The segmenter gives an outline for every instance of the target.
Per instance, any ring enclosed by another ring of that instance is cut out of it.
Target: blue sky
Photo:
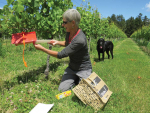
[[[144,18],[145,14],[150,20],[150,0],[87,0],[89,1],[91,6],[94,8],[94,7],[98,8],[98,12],[100,12],[102,17],[104,18],[108,18],[106,17],[113,15],[111,14],[120,15],[122,14],[124,16],[125,20],[129,19],[131,16],[135,18],[140,14],[138,13],[142,13]],[[86,3],[87,2],[82,2],[83,1],[81,0],[71,0],[76,6],[80,6],[81,4],[82,3],[84,6]]]
[[[70,0],[72,1],[74,5],[79,6],[81,5],[81,3],[84,5],[86,5],[86,3],[88,1],[89,1],[91,6],[93,7],[91,8],[98,8],[99,13],[100,12],[102,17],[105,18],[112,15],[113,14],[118,15],[122,14],[124,16],[125,20],[129,19],[131,16],[135,18],[140,14],[138,13],[142,13],[144,18],[145,14],[150,20],[150,0],[89,0],[85,0],[86,2],[82,2],[83,1],[81,0]],[[0,0],[0,8],[4,8],[2,7],[7,4],[7,1],[5,0]]]

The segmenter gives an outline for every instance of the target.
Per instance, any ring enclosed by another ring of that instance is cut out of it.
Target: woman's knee
[[[74,81],[73,83],[71,82],[67,82],[63,81],[65,82],[60,83],[58,90],[63,92],[71,89],[75,86],[75,85]]]

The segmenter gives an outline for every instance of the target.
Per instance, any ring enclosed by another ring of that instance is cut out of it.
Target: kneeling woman
[[[66,29],[66,36],[65,41],[61,41],[53,40],[50,41],[49,44],[56,45],[60,45],[66,47],[61,51],[59,52],[50,50],[45,48],[42,46],[38,44],[36,44],[34,45],[36,49],[40,50],[52,56],[60,59],[65,57],[69,57],[70,60],[69,65],[66,69],[63,76],[60,84],[58,90],[63,92],[71,89],[76,85],[77,85],[82,78],[86,79],[92,72],[92,67],[89,54],[88,51],[88,49],[86,37],[82,30],[78,27],[81,17],[79,12],[75,9],[70,9],[63,13],[63,22],[62,26]]]

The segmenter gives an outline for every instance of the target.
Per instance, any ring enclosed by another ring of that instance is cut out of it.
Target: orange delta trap
[[[15,46],[20,45],[24,44],[22,45],[24,45],[23,52],[23,60],[25,67],[28,67],[27,64],[24,59],[24,56],[25,44],[30,43],[35,43],[36,39],[37,40],[36,36],[36,32],[34,31],[32,32],[24,32],[20,33],[12,34],[12,38],[11,43],[17,45]]]
[[[36,32],[34,31],[32,32],[24,32],[13,34],[12,33],[12,38],[11,43],[17,45],[15,46],[20,45],[24,45],[23,52],[23,60],[25,67],[27,67],[27,63],[25,62],[24,57],[25,44],[31,43],[35,44],[36,43],[47,43],[51,41],[49,40],[37,40],[36,36]]]
[[[24,44],[32,43],[36,42],[37,38],[36,37],[36,32],[34,31],[32,32],[24,32],[20,33],[12,34],[12,38],[11,43],[17,45],[15,46],[20,45],[22,45],[24,41],[26,43]]]

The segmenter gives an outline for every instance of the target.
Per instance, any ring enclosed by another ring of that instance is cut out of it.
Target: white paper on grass
[[[28,113],[48,113],[48,111],[52,108],[54,104],[47,104],[39,103]]]

